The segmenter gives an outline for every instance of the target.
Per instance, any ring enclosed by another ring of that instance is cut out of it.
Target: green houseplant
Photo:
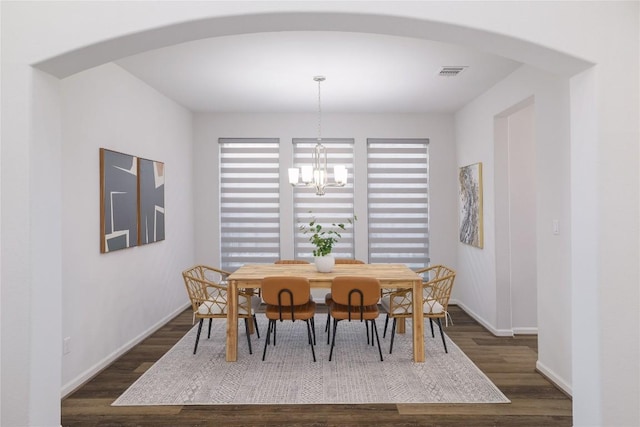
[[[312,217],[307,224],[303,224],[300,229],[304,234],[308,236],[309,241],[316,248],[312,251],[315,258],[316,267],[322,272],[331,272],[335,261],[332,255],[332,249],[342,236],[341,232],[345,231],[346,227],[344,223],[331,223],[332,228],[326,228],[318,222],[316,218]],[[347,223],[351,224],[357,219],[355,215],[353,220],[349,219]]]

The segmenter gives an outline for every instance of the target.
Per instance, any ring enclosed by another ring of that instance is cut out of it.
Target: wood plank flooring
[[[319,427],[346,426],[507,426],[572,426],[572,403],[568,397],[535,371],[537,355],[537,336],[494,337],[457,306],[449,306],[455,324],[445,329],[448,335],[501,390],[513,402],[509,404],[399,404],[351,405],[259,405],[111,407],[111,403],[147,369],[177,342],[191,327],[191,311],[185,311],[119,359],[79,389],[62,401],[62,427],[168,426],[177,427],[196,426],[315,426]],[[324,326],[324,315],[318,317],[317,328]],[[432,339],[426,326],[427,339]]]

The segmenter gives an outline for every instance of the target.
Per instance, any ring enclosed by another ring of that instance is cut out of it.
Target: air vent
[[[448,77],[455,77],[457,76],[464,71],[467,67],[468,66],[443,66],[440,70],[438,74],[439,76]]]

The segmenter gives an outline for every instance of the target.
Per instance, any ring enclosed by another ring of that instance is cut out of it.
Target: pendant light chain
[[[322,115],[321,104],[321,82],[325,81],[325,76],[317,76],[313,79],[318,82],[318,136],[317,140],[321,142],[321,119]]]

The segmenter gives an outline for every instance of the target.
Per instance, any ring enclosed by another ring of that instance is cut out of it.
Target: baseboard
[[[551,370],[549,369],[538,360],[536,363],[536,371],[543,376],[564,393],[570,398],[572,398],[572,387],[568,384]]]
[[[538,335],[538,328],[536,327],[522,327],[520,328],[513,328],[513,334],[516,335]]]
[[[450,304],[454,304],[457,305],[465,311],[469,315],[491,333],[496,336],[502,336],[511,337],[514,335],[514,331],[510,329],[497,329],[495,328],[478,314],[461,302],[451,298]]]
[[[66,397],[82,386],[120,357],[144,340],[181,313],[191,304],[187,303],[180,307],[140,334],[112,353],[66,384],[61,389],[61,398]]]

